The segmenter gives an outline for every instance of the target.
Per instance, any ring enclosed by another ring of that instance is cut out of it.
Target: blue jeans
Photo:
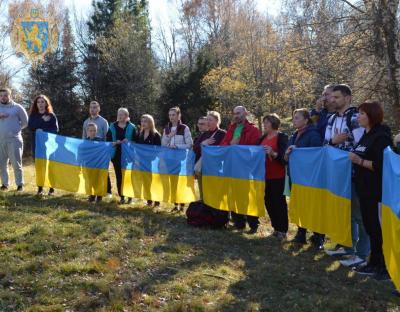
[[[362,219],[359,200],[358,196],[356,192],[354,183],[352,183],[351,211],[351,220],[352,242],[353,247],[344,247],[347,253],[358,256],[360,258],[365,260],[368,256],[370,252],[370,242],[368,234],[366,232]]]

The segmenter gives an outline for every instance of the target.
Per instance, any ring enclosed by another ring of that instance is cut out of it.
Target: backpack
[[[205,204],[201,201],[196,201],[191,203],[190,203],[188,208],[186,212],[187,220],[187,224],[196,227],[208,227],[214,229],[225,228],[229,220],[229,214],[227,211],[223,211],[215,209]]]

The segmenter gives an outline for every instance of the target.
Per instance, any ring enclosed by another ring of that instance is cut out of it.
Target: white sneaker
[[[332,256],[339,257],[347,255],[349,253],[342,247],[338,247],[340,248],[327,250],[325,252],[328,256]]]
[[[112,198],[112,194],[111,193],[107,193],[106,197],[107,199],[111,199]]]
[[[361,258],[357,256],[353,255],[348,258],[349,259],[343,260],[338,261],[344,266],[349,267],[357,267],[362,266],[366,264],[366,261]]]

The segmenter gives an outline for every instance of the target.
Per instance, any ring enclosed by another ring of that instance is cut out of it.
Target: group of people
[[[200,196],[202,197],[201,172],[201,145],[227,146],[232,145],[263,145],[266,155],[266,176],[265,205],[274,230],[272,236],[280,240],[286,240],[288,229],[288,208],[285,193],[285,185],[291,176],[287,177],[290,155],[294,148],[329,145],[349,152],[349,157],[353,164],[352,179],[352,210],[351,223],[353,244],[351,248],[338,245],[333,249],[325,251],[332,257],[342,257],[341,264],[355,269],[358,273],[383,278],[387,276],[382,249],[382,233],[379,218],[378,205],[381,200],[383,152],[386,147],[393,145],[390,129],[383,124],[383,109],[379,102],[365,102],[357,107],[352,105],[352,92],[348,84],[326,85],[321,96],[312,112],[305,108],[297,109],[293,112],[293,124],[295,131],[290,137],[280,131],[281,120],[277,114],[267,114],[263,120],[263,133],[249,120],[246,108],[240,105],[233,109],[232,122],[226,131],[220,128],[221,116],[217,111],[211,111],[197,120],[199,135],[193,140],[190,128],[181,121],[181,112],[179,107],[172,107],[168,112],[169,122],[160,134],[156,128],[154,118],[148,114],[141,115],[140,130],[130,121],[129,112],[127,108],[119,108],[116,121],[109,124],[100,114],[100,103],[91,101],[89,108],[89,116],[83,123],[82,139],[99,140],[112,142],[114,149],[112,160],[120,203],[131,203],[131,198],[125,198],[121,192],[122,181],[121,158],[121,144],[128,141],[140,144],[160,145],[176,149],[193,149],[196,156],[195,172],[199,183]],[[17,191],[23,191],[22,153],[23,147],[21,130],[27,126],[32,134],[32,154],[35,158],[35,131],[58,132],[58,123],[49,98],[44,95],[37,96],[30,107],[28,115],[24,108],[12,100],[10,89],[0,89],[0,158],[1,190],[5,192],[9,188],[8,173],[8,162],[10,161],[14,169]],[[259,221],[257,217],[231,213],[231,220],[236,230],[244,230],[247,222],[250,228],[249,233],[258,232]],[[309,240],[318,251],[323,249],[325,238],[322,233],[313,233]],[[299,227],[293,241],[298,244],[306,244],[307,229]],[[184,209],[184,204],[176,202],[173,211],[180,211]],[[400,134],[395,137],[395,145],[400,148]],[[101,201],[101,197],[90,196],[88,201]],[[161,203],[148,200],[148,205],[157,207]],[[108,177],[107,193],[111,194],[111,183]],[[43,186],[38,186],[38,194],[43,195]],[[54,189],[50,189],[48,195],[54,195]]]

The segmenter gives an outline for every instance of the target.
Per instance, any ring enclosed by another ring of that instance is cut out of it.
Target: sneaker
[[[316,250],[320,251],[324,250],[324,242],[325,242],[324,238],[321,238],[315,237],[311,239],[312,247]]]
[[[44,194],[43,187],[38,187],[38,190],[36,195],[42,197]]]
[[[386,281],[391,279],[389,274],[386,268],[380,268],[382,269],[378,269],[378,271],[376,275],[372,276],[375,280],[382,281]]]
[[[54,188],[50,188],[48,194],[48,196],[54,196],[55,192]]]
[[[180,211],[178,207],[179,206],[174,206],[174,208],[169,212],[174,213],[175,213]]]
[[[108,199],[112,199],[112,193],[107,193],[106,198]]]
[[[121,205],[126,203],[125,199],[123,198],[121,198],[119,202],[120,205],[121,203]]]
[[[127,203],[128,205],[132,204],[133,200],[132,202],[132,198],[128,198]]]
[[[353,255],[354,256],[349,256],[348,259],[342,260],[339,261],[341,265],[345,266],[346,267],[352,267],[350,268],[362,266],[366,264],[366,261],[363,259],[357,256]]]
[[[287,238],[287,234],[284,232],[274,231],[272,235],[274,237],[281,241],[285,241]]]
[[[344,247],[338,247],[340,248],[330,249],[325,251],[325,252],[328,256],[339,257],[340,257],[348,255],[348,253],[345,249]]]
[[[305,235],[304,235],[297,233],[295,237],[290,241],[293,243],[299,244],[303,244],[303,245],[307,243],[306,240],[306,239]]]
[[[95,201],[96,197],[92,195],[88,197],[88,202],[92,203],[93,202]]]
[[[16,191],[18,192],[22,192],[24,190],[23,185],[18,185]]]
[[[352,269],[358,274],[368,276],[372,276],[370,277],[377,275],[378,271],[377,267],[369,264],[365,265],[367,266],[361,266]]]
[[[8,187],[6,185],[2,185],[0,188],[1,191],[7,191],[8,189]]]
[[[102,202],[102,196],[97,196],[96,199],[96,203],[98,203]]]
[[[256,227],[254,227],[250,229],[247,233],[248,234],[256,234],[258,230],[258,228]]]

